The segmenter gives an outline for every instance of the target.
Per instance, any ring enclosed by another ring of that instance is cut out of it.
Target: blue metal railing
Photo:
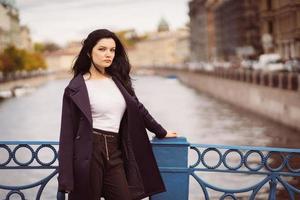
[[[157,200],[187,200],[191,194],[196,194],[195,199],[260,199],[276,199],[276,196],[279,191],[286,191],[288,199],[295,199],[299,198],[300,192],[299,186],[300,182],[300,149],[273,148],[267,147],[233,146],[198,144],[189,144],[184,137],[170,138],[162,140],[155,138],[151,141],[155,156],[167,189],[167,192],[152,196],[150,199]],[[49,173],[46,177],[32,183],[24,185],[13,186],[5,185],[0,180],[0,199],[6,200],[17,196],[21,199],[40,199],[45,188],[52,178],[56,176],[57,172],[57,160],[58,142],[26,141],[0,141],[0,171],[9,170],[49,169]],[[233,189],[227,181],[222,181],[216,184],[211,182],[215,180],[222,180],[224,175],[229,173],[230,182],[236,182]],[[37,188],[36,195],[30,198],[26,196],[26,191],[34,189]],[[190,185],[192,181],[200,187],[199,189],[190,191]],[[244,177],[248,186],[243,186],[239,184]],[[297,180],[298,187],[293,184]],[[251,181],[247,180],[251,176]]]
[[[24,169],[29,170],[46,169],[50,170],[48,176],[32,183],[24,185],[13,186],[5,185],[0,181],[0,199],[8,200],[12,198],[23,199],[21,200],[29,199],[33,199],[26,196],[26,191],[31,190],[38,188],[34,199],[39,200],[46,186],[49,182],[57,173],[58,161],[57,163],[58,153],[58,142],[34,141],[0,141],[0,171],[7,170],[9,173],[12,170],[22,170]],[[18,177],[14,177],[6,175],[6,177],[10,177],[10,180],[18,179]],[[28,179],[30,179],[30,175],[28,173]],[[45,149],[47,154],[44,153]],[[21,161],[25,159],[27,161]]]
[[[251,199],[264,199],[275,200],[280,192],[282,193],[287,192],[287,197],[281,197],[281,199],[300,199],[300,191],[299,187],[300,181],[300,149],[273,148],[267,147],[235,146],[196,144],[189,144],[184,137],[160,140],[153,138],[152,144],[156,158],[167,187],[167,192],[156,195],[150,198],[156,200],[163,200],[170,199],[174,200],[201,199]],[[189,184],[194,180],[201,187],[195,192],[195,186],[191,192]],[[297,187],[290,182],[296,182]],[[194,179],[189,180],[190,176]],[[188,158],[191,160],[189,163]]]
[[[256,199],[258,194],[267,183],[269,183],[268,199],[276,199],[276,193],[279,182],[288,193],[289,199],[295,199],[296,194],[300,192],[300,190],[293,186],[286,180],[282,177],[300,177],[300,165],[297,169],[292,166],[292,160],[297,157],[300,157],[300,149],[271,148],[265,147],[232,146],[216,145],[209,145],[191,144],[189,147],[197,153],[197,160],[194,164],[190,166],[190,175],[200,184],[206,199],[209,199],[208,190],[209,189],[217,191],[221,193],[220,199],[224,199],[226,197],[232,197],[232,199],[238,199],[238,194],[248,192],[249,199]],[[206,182],[195,173],[198,171],[219,172],[224,173],[238,173],[251,175],[259,175],[264,178],[258,182],[250,186],[239,189],[227,189],[214,186]],[[213,165],[207,164],[206,160],[208,153],[213,153],[217,155],[217,164]],[[229,164],[229,156],[234,154],[236,162]],[[250,157],[256,157],[254,161]]]

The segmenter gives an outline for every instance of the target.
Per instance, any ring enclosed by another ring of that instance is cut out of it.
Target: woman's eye
[[[98,50],[102,51],[106,49],[101,48]]]
[[[113,52],[115,52],[115,49],[110,50]]]

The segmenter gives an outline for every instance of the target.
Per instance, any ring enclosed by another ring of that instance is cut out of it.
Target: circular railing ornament
[[[222,195],[220,198],[220,200],[225,200],[225,198],[230,197],[234,200],[237,200],[236,196],[233,194],[225,193],[227,194]],[[227,200],[227,199],[226,198],[226,200]]]
[[[275,168],[273,168],[269,165],[268,161],[271,157],[273,153],[274,154],[277,152],[273,152],[272,151],[268,152],[268,153],[265,159],[265,167],[270,171],[274,172],[278,172],[282,170],[283,170],[284,166],[285,168],[286,162],[286,157],[285,159],[284,155],[276,153],[279,155],[280,155],[280,156],[282,160],[282,162],[279,167]]]
[[[289,171],[293,173],[299,173],[300,172],[300,168],[295,169],[291,167],[290,163],[291,159],[296,157],[296,155],[300,158],[300,154],[298,153],[299,154],[289,154],[286,158],[286,165]]]
[[[33,161],[35,157],[34,155],[34,151],[32,147],[30,145],[26,144],[20,144],[18,145],[17,145],[13,151],[13,158],[14,162],[20,166],[26,166],[30,165]],[[28,162],[24,162],[24,163],[18,161],[17,157],[16,159],[16,154],[17,152],[20,148],[24,148],[29,150],[31,153],[31,157]]]
[[[198,166],[201,161],[201,153],[199,149],[197,147],[191,146],[190,148],[195,151],[196,151],[198,157],[197,158],[196,162],[195,163],[190,165],[189,167],[192,168],[196,168],[194,167]]]
[[[218,149],[214,148],[208,148],[204,150],[201,156],[201,161],[206,168],[209,169],[215,169],[219,167],[221,165],[222,161],[222,155],[220,151]],[[212,166],[209,166],[205,160],[205,156],[208,152],[212,152],[210,151],[216,152],[219,157],[219,159],[216,165]]]
[[[258,171],[263,168],[264,164],[265,161],[264,156],[262,152],[257,150],[251,150],[247,152],[246,153],[244,157],[244,163],[245,167],[249,169],[251,171]],[[250,167],[250,165],[248,163],[248,157],[252,154],[254,154],[255,153],[259,155],[261,160],[257,167],[255,168]]]
[[[9,200],[12,195],[17,194],[19,197],[20,195],[21,200],[26,200],[25,197],[25,196],[21,191],[15,190],[13,190],[8,193],[6,198],[4,198]]]
[[[42,166],[50,166],[56,161],[57,157],[57,152],[56,150],[52,145],[48,144],[44,144],[40,145],[36,150],[35,153],[36,157],[36,161]],[[40,150],[44,149],[42,148],[47,148],[51,150],[52,150],[53,154],[53,158],[52,160],[48,162],[44,162],[40,160],[39,155]]]
[[[5,166],[11,161],[12,157],[12,152],[10,148],[6,145],[4,144],[0,144],[0,149],[4,149],[8,154],[8,159],[5,161],[1,163],[0,164],[1,167]]]
[[[222,160],[225,167],[230,170],[236,170],[240,168],[243,164],[244,163],[243,159],[243,155],[241,151],[233,149],[230,149],[226,151],[223,155],[223,156]],[[240,161],[238,165],[234,167],[230,166],[227,162],[226,160],[227,156],[231,153],[237,153],[239,155],[240,159]]]

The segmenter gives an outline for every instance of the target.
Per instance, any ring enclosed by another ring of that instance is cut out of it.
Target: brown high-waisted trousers
[[[120,141],[119,134],[114,132],[106,131],[98,129],[93,129],[93,149],[90,172],[91,192],[93,197],[94,198],[90,200],[100,200],[101,195],[107,200],[131,200],[129,189],[125,174],[120,146]]]

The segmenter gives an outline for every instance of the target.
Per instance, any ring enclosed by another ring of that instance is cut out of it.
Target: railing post
[[[164,200],[168,199],[177,200],[188,200],[189,188],[189,181],[188,158],[188,150],[190,145],[187,141],[185,137],[179,137],[175,138],[168,138],[162,139],[152,138],[152,146],[154,154],[164,182],[166,187],[167,191],[150,197],[150,200]]]
[[[270,188],[268,200],[276,200],[276,192],[277,182],[276,178],[272,178],[269,182]]]

